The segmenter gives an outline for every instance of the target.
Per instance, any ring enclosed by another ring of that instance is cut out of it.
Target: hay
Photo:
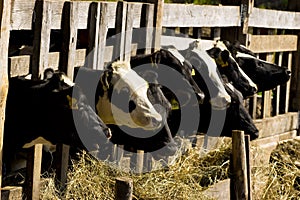
[[[66,188],[61,192],[54,183],[55,174],[43,179],[41,191],[41,199],[114,199],[114,192],[115,178],[120,176],[124,177],[128,177],[133,180],[134,190],[134,199],[157,199],[157,200],[172,199],[184,200],[191,199],[210,199],[202,193],[208,186],[228,177],[230,148],[230,145],[224,145],[218,149],[211,151],[201,158],[198,149],[190,149],[183,155],[178,157],[170,167],[139,175],[130,173],[126,173],[118,169],[118,167],[110,163],[95,160],[88,154],[84,152],[79,155],[79,159],[73,162],[71,168],[68,173],[68,182]]]
[[[259,184],[264,186],[259,193],[254,194],[254,199],[269,200],[278,200],[282,199],[287,200],[291,200],[300,199],[300,141],[298,140],[291,140],[286,142],[279,144],[275,150],[271,154],[270,158],[270,162],[268,165],[256,166],[252,171],[252,180],[254,179],[253,185]]]

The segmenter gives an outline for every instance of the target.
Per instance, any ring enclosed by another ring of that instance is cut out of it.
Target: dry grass
[[[269,164],[254,167],[252,171],[252,179],[254,187],[262,187],[256,189],[256,193],[254,195],[254,199],[267,200],[293,200],[300,199],[300,140],[291,140],[286,142],[279,144],[275,150],[271,153],[270,162]]]
[[[47,175],[43,180],[41,191],[41,199],[114,199],[114,186],[116,177],[129,177],[133,180],[134,190],[134,199],[152,200],[179,199],[177,200],[198,199],[210,199],[202,193],[206,188],[222,179],[227,178],[229,167],[229,157],[231,150],[230,145],[223,145],[221,148],[211,151],[204,156],[200,158],[199,150],[195,149],[190,149],[183,155],[178,157],[171,166],[159,170],[138,175],[131,173],[126,173],[118,169],[118,167],[111,164],[93,159],[88,153],[81,153],[78,160],[74,161],[68,173],[68,182],[66,188],[61,191],[54,185],[55,175]]]
[[[178,156],[174,163],[167,168],[139,175],[124,172],[113,165],[93,159],[89,154],[85,153],[80,154],[79,160],[73,162],[72,169],[69,170],[67,187],[60,191],[54,183],[55,175],[47,175],[48,178],[44,178],[41,197],[43,199],[114,199],[114,186],[116,177],[130,177],[133,181],[135,199],[155,200],[176,199],[180,200],[195,199],[210,199],[203,193],[208,186],[228,177],[229,169],[230,143],[218,149],[211,151],[204,156],[200,158],[199,150],[195,149],[190,149],[183,156]],[[300,199],[300,140],[291,140],[286,142],[279,144],[276,149],[272,152],[269,164],[262,164],[253,166],[252,171],[253,195],[253,199],[266,200],[293,200]],[[257,157],[261,156],[264,152],[256,149]]]

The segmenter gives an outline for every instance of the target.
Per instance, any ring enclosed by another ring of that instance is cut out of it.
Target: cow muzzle
[[[222,110],[228,108],[231,102],[231,97],[229,95],[225,95],[223,96],[217,96],[213,98],[212,97],[210,101],[212,108],[212,109],[217,110]]]

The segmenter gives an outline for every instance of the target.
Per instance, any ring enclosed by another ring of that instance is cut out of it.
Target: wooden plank
[[[25,56],[20,56],[10,57],[8,58],[9,66],[9,75],[10,77],[21,76],[26,75],[30,73],[30,56],[28,55],[23,55]]]
[[[4,200],[21,200],[22,198],[22,187],[18,186],[19,187],[15,186],[7,186],[3,188],[1,188],[1,199]]]
[[[75,61],[77,39],[78,19],[78,2],[66,2],[64,6],[64,9],[62,19],[63,23],[62,24],[62,47],[60,59],[60,70],[61,70],[66,73],[69,78],[73,79],[73,72]]]
[[[289,80],[286,84],[286,91],[285,106],[285,112],[286,114],[289,110],[289,102],[290,98],[289,100],[290,94],[290,87],[291,81]],[[291,70],[292,66],[292,52],[289,52],[288,57],[288,68],[291,72],[292,68]]]
[[[140,25],[141,28],[139,32],[138,39],[139,43],[138,44],[138,53],[145,54],[150,54],[153,40],[153,30],[154,20],[153,22],[154,14],[154,6],[149,4],[143,4],[141,16],[141,20]]]
[[[271,115],[271,108],[272,106],[271,101],[272,93],[271,95],[272,91],[270,90],[268,91],[264,91],[262,94],[262,118],[270,117]],[[267,56],[267,62],[273,63],[273,54],[271,53],[270,52]]]
[[[154,11],[154,25],[155,31],[154,35],[153,48],[154,51],[159,50],[161,46],[160,47],[161,42],[162,28],[164,8],[164,0],[154,0],[154,6],[155,4]],[[150,2],[151,2],[151,0],[147,0]]]
[[[254,1],[252,0],[241,0],[241,9],[240,7],[241,13],[241,20],[242,32],[243,34],[247,34],[248,33],[248,29],[249,15],[252,11],[252,9],[254,5]]]
[[[275,92],[274,90],[274,95],[275,99],[274,97],[275,104],[274,113],[275,115],[279,115],[280,101],[280,86],[277,86]],[[284,52],[280,52],[279,54],[278,65],[280,66],[282,65],[283,53]]]
[[[249,19],[248,26],[255,27],[270,28],[277,29],[275,28],[282,29],[300,29],[300,13],[298,12],[294,12],[282,11],[267,9],[253,8],[252,11],[251,16],[250,14]]]
[[[133,27],[134,11],[135,7],[133,3],[128,3],[127,6],[126,22],[125,29],[125,33],[124,50],[124,60],[126,61],[130,61],[131,53],[132,36],[133,32]]]
[[[26,198],[28,199],[37,200],[39,199],[40,187],[41,164],[42,160],[42,151],[43,145],[41,144],[37,144],[35,145],[29,149],[27,161],[27,167],[26,186],[25,190]]]
[[[239,131],[235,130],[233,131],[232,132],[232,153],[231,172],[233,176],[230,181],[231,189],[230,193],[231,199],[238,200],[247,200],[248,198],[248,179],[247,174],[246,155],[245,148],[244,133],[243,131]]]
[[[37,1],[35,11],[36,17],[34,25],[34,27],[33,52],[31,65],[32,67],[32,79],[39,79],[42,75],[44,69],[48,67],[48,57],[50,42],[51,20],[51,14],[52,16],[51,7],[51,2],[45,1]]]
[[[136,158],[136,162],[135,173],[140,174],[142,174],[143,170],[144,156],[144,151],[142,150],[137,150]]]
[[[100,11],[101,7],[100,3],[96,2],[92,2],[90,6],[89,16],[88,21],[89,19],[88,28],[87,26],[89,36],[88,39],[87,59],[85,65],[85,67],[93,69],[96,69],[97,59],[98,42],[99,28],[98,23],[99,25],[100,17]]]
[[[296,130],[298,127],[298,113],[294,112],[288,112],[290,113],[283,114],[276,116],[268,118],[262,119],[258,119],[254,120],[255,125],[256,125],[259,130],[260,139],[261,138],[267,137],[273,135],[275,135],[293,130]]]
[[[164,6],[163,11],[162,26],[167,27],[221,27],[236,26],[240,26],[240,6],[216,6],[204,5],[182,4],[167,4],[167,2]]]
[[[55,166],[57,178],[60,182],[60,185],[64,188],[67,181],[67,175],[69,160],[69,154],[70,146],[68,145],[62,144],[58,144],[57,147],[56,151],[57,151],[56,157],[56,161]]]
[[[251,171],[250,154],[251,150],[250,145],[250,137],[249,135],[245,135],[244,137],[245,143],[246,160],[247,170],[247,178],[248,194],[248,200],[252,200],[252,188]]]
[[[207,196],[213,199],[223,200],[230,199],[230,179],[226,179],[221,181],[211,186],[206,190],[204,192],[205,196]]]
[[[115,26],[115,34],[116,32],[115,39],[113,56],[113,60],[124,60],[124,55],[125,35],[126,19],[127,3],[125,2],[118,2],[117,5],[117,10]]]
[[[133,187],[133,183],[132,179],[125,177],[118,177],[120,178],[116,178],[115,189],[115,200],[132,200]]]
[[[297,51],[297,41],[298,37],[295,35],[249,35],[249,39],[250,43],[248,47],[249,49],[255,53],[280,52],[287,51]]]
[[[22,30],[20,29],[27,30],[31,30],[32,28],[32,18],[34,10],[35,5],[35,1],[31,0],[32,1],[25,1],[27,0],[21,1],[17,1],[15,0],[13,4],[12,3],[11,14],[11,29],[14,30]]]
[[[1,0],[0,3],[0,50],[1,48],[0,55],[0,108],[0,187],[1,189],[2,181],[2,164],[3,144],[4,128],[5,114],[6,102],[8,90],[8,62],[7,62],[9,42],[9,36],[10,32],[9,31],[10,17],[11,15],[10,10],[11,4],[11,0]]]

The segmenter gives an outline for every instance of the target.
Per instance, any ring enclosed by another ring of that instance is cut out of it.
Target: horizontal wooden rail
[[[240,26],[240,21],[239,6],[212,6],[204,5],[206,6],[201,5],[183,4],[164,4],[163,18],[162,22],[162,26],[169,27],[217,27],[236,26]]]
[[[297,51],[297,42],[298,38],[297,35],[249,35],[249,39],[250,43],[248,47],[251,50],[256,53],[279,52],[290,51]]]
[[[35,1],[20,0],[16,0],[12,6],[11,21],[11,30],[31,30],[32,26],[33,16],[33,12],[35,5]],[[88,25],[88,20],[89,11],[91,3],[90,1],[79,1],[78,4],[78,29],[86,29]],[[64,1],[56,1],[51,3],[52,15],[51,22],[51,29],[61,29],[61,22],[62,12],[64,4]],[[106,16],[108,20],[108,28],[115,28],[116,9],[117,3],[115,2],[102,2],[107,5],[107,11]],[[134,4],[133,25],[135,28],[140,26],[141,15],[142,9],[142,3],[128,3],[130,4]]]
[[[248,25],[250,27],[274,28],[283,29],[300,29],[300,13],[294,12],[282,11],[265,9],[253,8],[251,13],[250,13]]]

